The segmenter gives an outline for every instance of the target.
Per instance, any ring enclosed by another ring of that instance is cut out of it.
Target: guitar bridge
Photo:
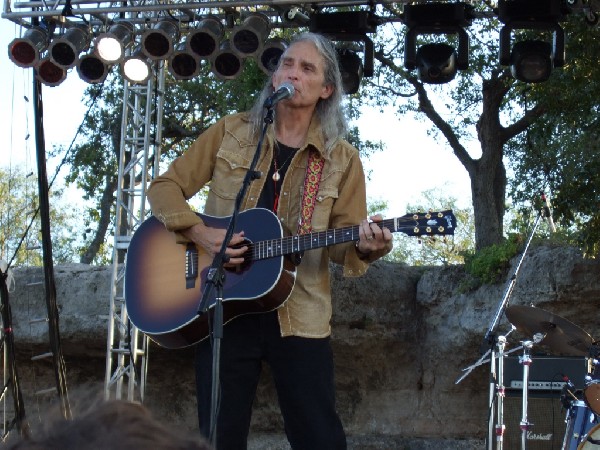
[[[195,282],[198,276],[198,251],[196,246],[192,243],[188,243],[186,247],[185,256],[185,271],[186,289],[193,289],[195,286]]]

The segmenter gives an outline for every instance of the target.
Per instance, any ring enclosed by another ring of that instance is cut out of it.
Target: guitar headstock
[[[413,213],[397,218],[398,230],[410,236],[453,235],[456,227],[456,218],[451,210],[435,211]]]

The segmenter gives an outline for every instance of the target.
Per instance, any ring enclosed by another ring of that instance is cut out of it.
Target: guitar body
[[[199,342],[209,335],[208,320],[210,313],[198,314],[208,271],[212,263],[212,257],[200,248],[175,243],[175,233],[168,232],[162,223],[153,216],[141,224],[132,238],[128,249],[125,273],[125,298],[128,315],[134,325],[160,345],[169,348],[180,348]],[[269,258],[247,261],[237,270],[226,270],[223,288],[223,318],[225,324],[239,315],[272,311],[285,302],[294,286],[295,275],[291,267],[284,262],[284,255]],[[235,231],[244,231],[246,239],[252,242],[282,239],[283,230],[276,216],[268,210],[258,208],[244,211],[239,214]],[[207,226],[226,229],[231,218],[221,218],[198,214]],[[208,307],[213,308],[216,302],[217,291],[213,287],[208,298]],[[196,263],[197,256],[197,270],[191,270]]]

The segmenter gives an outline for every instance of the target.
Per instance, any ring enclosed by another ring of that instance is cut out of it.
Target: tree
[[[431,122],[432,132],[440,134],[464,167],[470,177],[475,224],[475,240],[477,249],[500,243],[503,238],[503,221],[508,180],[503,159],[507,144],[545,116],[549,106],[543,97],[532,98],[526,109],[521,107],[520,99],[529,86],[513,79],[509,70],[498,65],[497,29],[501,26],[495,19],[486,19],[470,27],[470,69],[459,73],[454,81],[445,85],[424,85],[414,74],[404,70],[400,56],[400,43],[404,42],[403,28],[396,29],[392,40],[388,34],[384,40],[379,40],[375,56],[380,64],[374,82],[369,83],[370,102],[377,104],[398,104],[399,115],[411,111],[420,113]],[[478,139],[481,156],[477,158],[472,156],[467,149],[467,141]],[[585,60],[588,70],[592,70],[594,65]],[[545,89],[545,83],[540,83],[539,90]]]
[[[84,192],[84,199],[92,201],[92,205],[86,209],[86,247],[82,254],[80,261],[87,264],[103,260],[106,236],[114,222],[120,141],[123,93],[122,79],[113,75],[104,84],[91,86],[86,92],[89,109],[81,128],[83,138],[68,156],[70,171],[66,179],[68,183],[73,183]],[[214,78],[205,65],[200,78],[182,83],[168,77],[164,109],[164,153],[168,159],[180,154],[195,137],[221,116],[239,109],[246,109],[254,94],[261,88],[265,78],[255,65],[236,79],[226,84]]]
[[[474,224],[472,210],[468,208],[458,208],[457,199],[452,197],[440,197],[436,190],[427,190],[421,194],[421,199],[414,204],[407,204],[408,213],[433,211],[452,210],[457,220],[457,226],[453,236],[437,236],[417,238],[409,237],[399,234],[394,234],[394,248],[385,258],[386,260],[403,262],[410,265],[417,266],[462,264],[466,253],[474,250]],[[369,210],[378,211],[385,210],[387,206],[384,202],[376,202],[369,206]]]
[[[20,168],[0,168],[0,258],[16,266],[27,265],[38,266],[42,264],[42,255],[40,247],[41,237],[41,226],[38,211],[38,187],[35,177],[26,175]],[[51,227],[53,251],[53,258],[60,263],[73,261],[77,254],[75,249],[80,236],[72,232],[72,225],[76,216],[76,211],[65,207],[61,199],[61,191],[51,191]]]
[[[597,43],[600,37],[600,29],[593,27],[580,18],[573,19],[565,27],[569,39],[567,64],[560,70],[555,70],[550,80],[542,85],[534,85],[523,91],[521,103],[523,108],[529,108],[531,104],[544,104],[544,121],[536,121],[523,135],[509,143],[507,154],[514,172],[515,181],[510,190],[514,200],[525,203],[543,192],[552,197],[554,218],[560,223],[562,229],[574,234],[575,242],[581,246],[589,256],[600,256],[600,187],[598,174],[600,170],[600,121],[599,117],[600,99],[597,94],[600,89],[600,80],[594,68],[600,58],[600,49]]]

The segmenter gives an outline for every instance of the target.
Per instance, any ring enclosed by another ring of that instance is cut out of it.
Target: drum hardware
[[[498,336],[496,330],[504,313],[512,325],[511,331],[517,329],[525,335],[539,340],[542,344],[550,347],[554,352],[573,356],[578,355],[585,355],[593,342],[590,336],[578,327],[565,319],[538,308],[522,306],[508,307],[508,303],[529,247],[541,220],[544,216],[543,209],[536,219],[513,274],[509,277],[505,291],[484,337],[481,349],[482,356],[477,362],[463,370],[466,372],[454,383],[459,384],[475,367],[483,364],[487,357],[490,365],[489,403],[487,449],[492,450],[494,436],[496,444],[495,450],[503,450],[503,436],[505,428],[503,420],[503,401],[505,390],[503,383],[503,361],[505,356],[506,336]],[[521,421],[522,435],[522,449],[526,450],[526,440],[527,432],[531,425],[527,420],[527,407],[528,371],[531,360],[529,356],[529,350],[533,345],[534,341],[525,341],[522,347],[525,353],[523,361],[524,372],[523,391],[523,416]],[[494,403],[497,407],[497,418],[494,417]],[[496,357],[498,361],[498,373],[496,369]]]
[[[506,309],[506,317],[522,334],[543,333],[544,337],[540,344],[547,346],[552,352],[565,355],[580,356],[593,355],[588,360],[588,374],[585,378],[584,402],[577,397],[575,386],[564,374],[562,380],[566,382],[561,392],[561,403],[567,410],[566,420],[567,425],[562,450],[584,450],[589,445],[597,445],[592,441],[599,440],[591,434],[593,425],[598,422],[597,415],[600,411],[600,380],[596,375],[598,364],[596,349],[592,337],[579,327],[566,319],[552,313],[539,308],[526,306],[512,306]],[[600,439],[600,428],[597,432]]]
[[[520,422],[521,436],[521,445],[522,449],[527,449],[527,435],[533,424],[529,422],[527,413],[528,409],[529,368],[532,362],[530,355],[530,351],[534,344],[540,342],[544,339],[544,335],[538,333],[538,334],[534,336],[534,341],[522,341],[523,352],[523,356],[518,359],[523,368],[522,409],[522,418]]]
[[[481,348],[482,356],[476,364],[467,369],[466,373],[456,381],[456,385],[464,378],[489,355],[490,367],[489,403],[487,449],[492,450],[494,445],[494,436],[496,443],[496,450],[503,450],[503,431],[505,427],[503,420],[503,406],[504,388],[502,384],[504,351],[506,343],[506,336],[498,336],[496,331],[507,306],[529,247],[541,220],[545,215],[543,208],[536,218],[521,255],[517,263],[513,274],[509,277],[505,290],[490,324],[485,334]],[[497,422],[494,426],[494,403],[498,407]],[[498,360],[500,373],[496,373],[496,356]]]
[[[598,420],[594,414],[583,401],[578,400],[572,402],[567,411],[566,422],[566,430],[562,450],[573,450],[592,449],[593,442],[587,440],[589,435],[591,440],[596,439],[592,437],[592,432],[598,428],[597,424]],[[587,442],[589,446],[585,443]]]
[[[583,396],[585,402],[588,406],[596,415],[600,415],[600,367],[599,356],[600,350],[595,342],[590,348],[589,353],[587,374],[585,378],[585,386]]]

